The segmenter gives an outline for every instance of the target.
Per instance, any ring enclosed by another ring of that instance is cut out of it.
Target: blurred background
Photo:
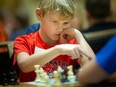
[[[1,42],[5,41],[9,41],[11,39],[9,39],[15,31],[22,29],[25,29],[26,27],[39,22],[36,17],[35,11],[38,6],[39,0],[0,0],[0,20],[1,18],[0,28],[4,28],[5,29],[0,29],[1,35],[4,35],[0,37],[2,38],[0,39],[2,39],[3,36],[3,39],[7,36],[5,40],[1,40],[0,41]],[[80,12],[77,20],[74,21],[77,21],[76,27],[79,29],[85,28],[89,25],[88,24],[85,14],[84,4],[85,0],[77,0],[79,7]],[[113,12],[112,17],[113,20],[116,21],[116,0],[111,0],[111,7]],[[6,35],[4,34],[6,33]]]
[[[2,75],[1,73],[3,72],[7,72],[8,67],[12,66],[13,55],[11,58],[9,55],[11,51],[12,49],[13,51],[13,46],[11,46],[10,50],[9,50],[7,45],[10,44],[6,42],[14,41],[16,37],[22,35],[27,34],[26,31],[27,29],[30,30],[28,33],[33,31],[34,32],[40,27],[39,25],[39,21],[38,21],[35,13],[37,6],[38,8],[39,0],[0,0],[0,69],[0,82],[3,80],[1,76]],[[104,47],[104,46],[115,33],[116,35],[116,0],[110,0],[111,4],[111,10],[112,14],[109,16],[111,17],[107,16],[113,21],[105,21],[101,19],[99,21],[99,25],[98,23],[98,19],[95,25],[96,18],[94,21],[94,17],[92,18],[89,14],[89,19],[87,16],[85,6],[85,0],[76,0],[79,8],[76,16],[73,20],[71,26],[72,24],[72,27],[79,29],[83,34],[91,47],[95,53],[99,52],[102,47]],[[104,30],[108,30],[107,32],[104,32]],[[111,30],[112,27],[112,31],[109,32],[109,30]],[[89,31],[82,31],[84,30],[88,30]],[[95,23],[92,23],[91,20],[94,22]],[[103,32],[101,32],[102,28],[103,30]],[[102,1],[104,0],[100,0],[98,1]],[[33,26],[31,25],[36,24]],[[100,6],[98,5],[97,5],[98,7]],[[89,29],[89,27],[90,28],[90,32]],[[99,33],[100,30],[101,33]],[[102,9],[97,9],[100,10]],[[92,25],[92,29],[91,27]],[[106,18],[107,20],[107,17]],[[90,23],[91,21],[91,24]],[[36,30],[33,30],[34,29]],[[4,43],[5,42],[7,43]]]

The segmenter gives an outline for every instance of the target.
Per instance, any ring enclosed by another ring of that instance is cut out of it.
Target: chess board
[[[49,84],[38,82],[33,82],[35,81],[31,82],[26,82],[26,84],[34,85],[39,86],[43,86],[44,87],[45,86],[46,87],[55,85],[52,83],[47,83]],[[61,84],[62,85],[66,85],[77,84],[77,82],[65,82]],[[60,87],[60,85],[59,86]]]
[[[35,84],[44,85],[48,84],[49,85],[56,85],[67,84],[65,83],[69,84],[72,83],[77,82],[76,77],[73,72],[73,68],[72,65],[71,65],[67,67],[68,69],[67,73],[65,70],[63,70],[59,65],[57,69],[57,70],[54,71],[51,75],[46,73],[43,68],[39,65],[35,65],[34,67],[35,67],[36,78],[35,79]]]

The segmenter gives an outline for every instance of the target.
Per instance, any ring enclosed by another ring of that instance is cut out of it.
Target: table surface
[[[63,84],[58,86],[54,86],[54,85],[48,85],[48,84],[47,85],[43,85],[44,86],[35,83],[35,84],[32,84],[32,82],[25,82],[25,83],[20,83],[19,85],[13,85],[13,86],[12,85],[6,86],[5,87],[106,87],[107,86],[107,87],[116,87],[116,82],[104,82],[104,83],[94,84],[94,85],[84,85],[84,84],[81,84],[79,82],[71,83],[71,84]],[[1,84],[0,87],[4,87]],[[34,83],[34,82],[33,83]]]

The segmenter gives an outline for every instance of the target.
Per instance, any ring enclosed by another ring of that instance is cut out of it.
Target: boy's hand
[[[56,48],[60,50],[60,54],[62,55],[66,55],[71,56],[71,59],[75,59],[80,57],[82,54],[82,52],[85,53],[83,49],[80,45],[74,44],[62,44],[60,45],[56,45]]]
[[[66,43],[70,40],[74,38],[75,38],[75,32],[78,30],[73,28],[67,28],[69,29],[65,29],[65,30],[61,32],[60,37],[60,42],[65,44]]]

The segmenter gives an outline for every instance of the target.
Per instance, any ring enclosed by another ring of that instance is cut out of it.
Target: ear
[[[41,20],[40,8],[37,8],[36,11],[36,15],[39,21],[40,20]]]

